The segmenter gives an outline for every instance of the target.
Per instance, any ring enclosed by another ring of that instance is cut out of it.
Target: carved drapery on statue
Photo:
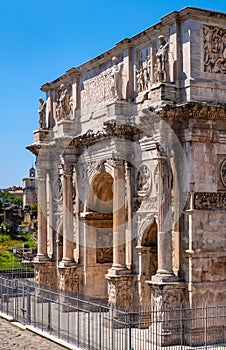
[[[40,105],[38,110],[39,114],[39,123],[40,129],[45,129],[46,127],[46,101],[45,101],[41,98],[39,98]]]
[[[154,79],[155,83],[163,82],[167,82],[168,80],[169,65],[168,58],[168,51],[169,45],[166,41],[164,37],[161,35],[160,34],[159,39],[160,45],[157,51],[156,56],[156,61],[154,67]]]
[[[213,26],[203,26],[204,54],[204,72],[221,73],[226,74],[226,29],[221,28]]]
[[[72,99],[71,92],[71,87],[69,84],[65,85],[66,84],[61,84],[59,89],[57,93],[58,95],[56,102],[56,120],[59,121],[66,118],[66,117],[71,116],[71,115],[73,111]]]

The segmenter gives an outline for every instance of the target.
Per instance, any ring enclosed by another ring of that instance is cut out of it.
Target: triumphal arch
[[[131,38],[124,39],[108,51],[76,68],[72,68],[54,81],[44,84],[40,89],[47,94],[45,99],[40,98],[39,117],[40,128],[34,132],[34,143],[27,148],[37,156],[38,208],[38,253],[34,262],[36,269],[36,280],[39,284],[111,303],[130,309],[132,305],[147,305],[164,302],[169,305],[185,304],[196,305],[201,303],[220,304],[226,300],[225,264],[226,208],[226,14],[194,8],[186,8],[178,12],[173,12],[162,18],[160,22]]]

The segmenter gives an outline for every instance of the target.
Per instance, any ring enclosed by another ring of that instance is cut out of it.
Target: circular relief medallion
[[[226,159],[224,159],[221,165],[220,172],[220,174],[221,180],[224,186],[226,187]]]

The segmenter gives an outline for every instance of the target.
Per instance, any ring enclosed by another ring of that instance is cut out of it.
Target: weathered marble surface
[[[34,143],[28,147],[37,157],[39,209],[39,249],[36,261],[37,271],[36,279],[41,284],[56,285],[61,289],[99,299],[104,298],[123,307],[159,303],[160,308],[170,303],[198,304],[206,301],[216,303],[225,302],[225,274],[226,180],[225,175],[226,163],[226,14],[190,8],[164,16],[159,23],[129,39],[124,39],[110,50],[76,68],[71,69],[54,81],[42,86],[42,91],[46,93],[46,101],[40,100],[39,114],[40,128],[34,134]]]

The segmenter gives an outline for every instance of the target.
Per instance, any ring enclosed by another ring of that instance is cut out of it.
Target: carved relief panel
[[[217,192],[202,192],[200,193],[195,193],[194,202],[194,206],[196,210],[205,210],[218,211],[218,210],[222,211],[222,210],[226,211],[226,193]]]
[[[149,87],[152,80],[152,66],[151,47],[149,46],[146,47],[138,51],[137,56],[136,74],[137,88],[137,93],[139,93],[148,90]]]
[[[204,25],[203,28],[203,37],[204,59],[204,72],[219,73],[226,74],[226,29],[218,27],[212,26],[208,26]]]
[[[81,106],[83,109],[91,107],[101,103],[110,101],[115,100],[119,100],[123,98],[122,93],[123,78],[125,78],[123,72],[123,59],[120,55],[120,57],[112,57],[112,59],[97,67],[83,74],[82,78],[80,82],[81,98]]]
[[[163,35],[159,35],[157,42],[138,51],[137,56],[136,73],[135,71],[136,76],[137,94],[141,93],[150,89],[153,83],[166,83],[170,81],[169,72],[169,45],[168,40]]]

